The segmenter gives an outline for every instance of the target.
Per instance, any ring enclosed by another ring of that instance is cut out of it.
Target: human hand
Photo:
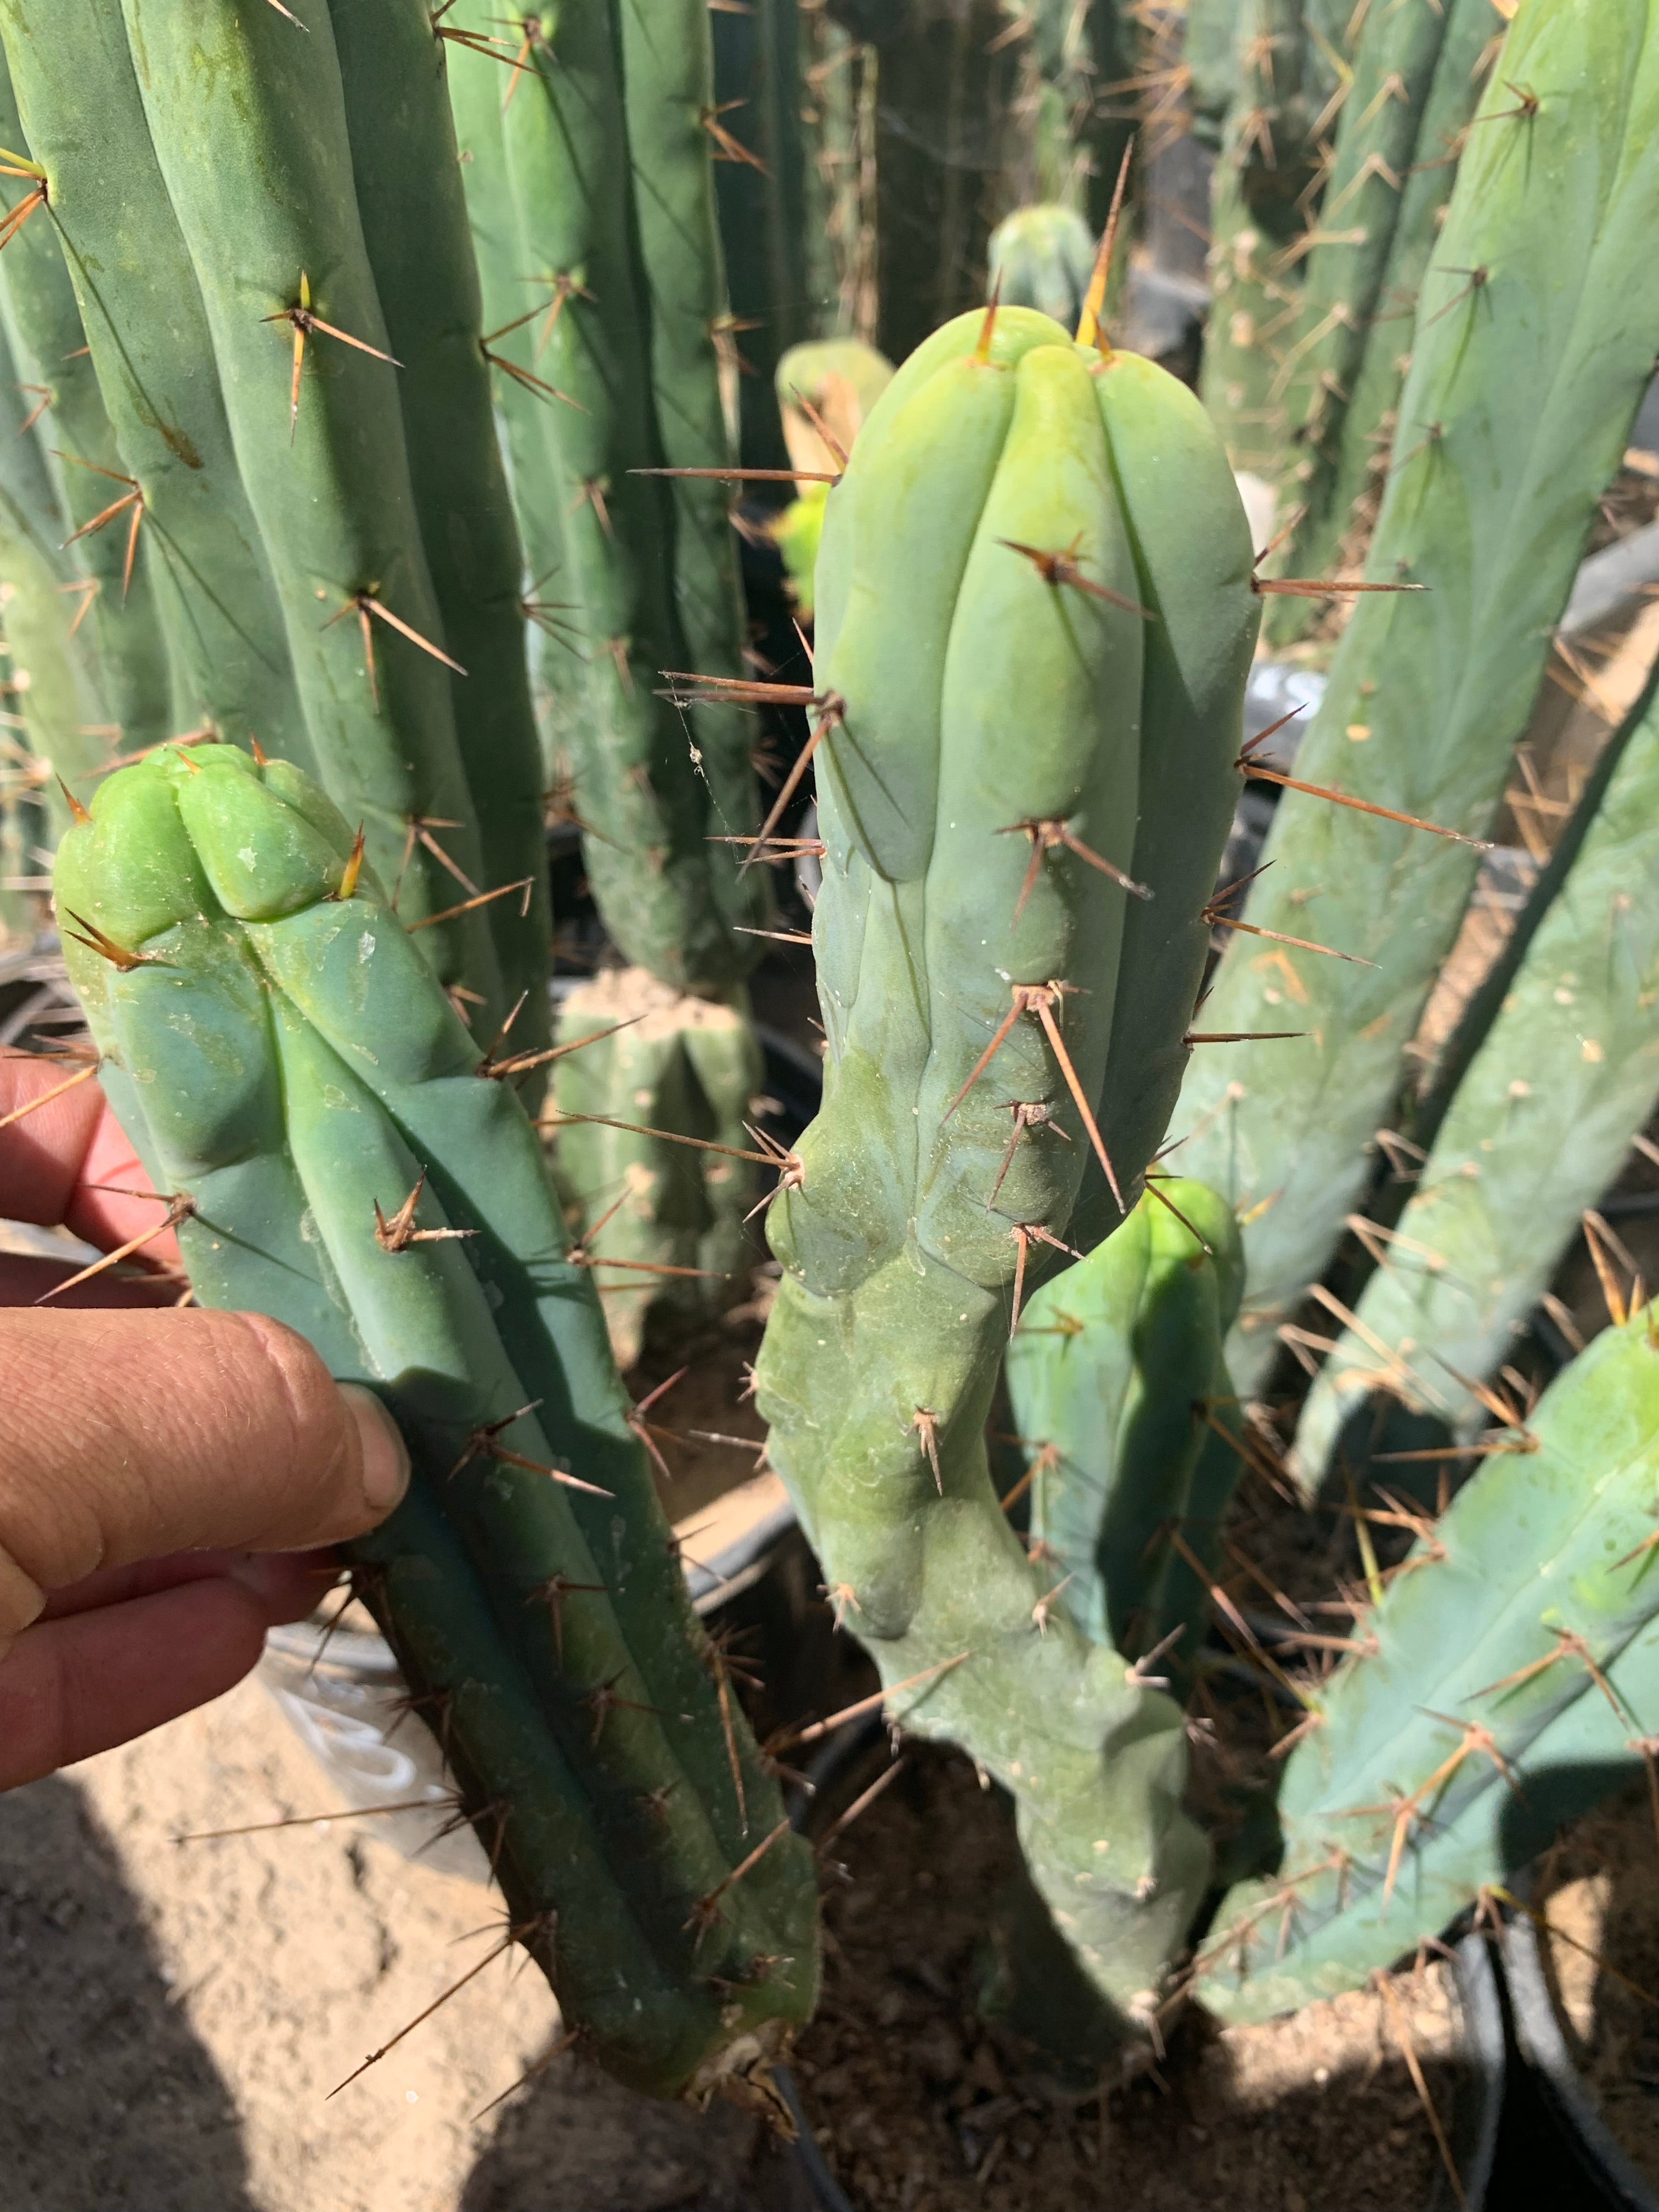
[[[75,1265],[0,1252],[0,1789],[9,1788],[127,1740],[225,1692],[256,1662],[267,1626],[305,1615],[337,1571],[326,1547],[383,1520],[407,1487],[409,1460],[393,1421],[368,1391],[337,1386],[302,1338],[264,1316],[175,1309],[177,1279],[132,1283],[98,1274],[45,1306],[36,1301],[78,1272]],[[166,1214],[93,1079],[33,1103],[66,1079],[63,1062],[0,1055],[0,1218],[64,1225],[104,1252],[146,1237],[145,1255],[177,1264]]]

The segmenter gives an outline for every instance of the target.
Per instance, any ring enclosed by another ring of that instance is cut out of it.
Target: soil
[[[328,2093],[499,1943],[500,1901],[485,1890],[409,1863],[374,1840],[371,1820],[343,1820],[180,1844],[176,1835],[310,1814],[338,1802],[257,1679],[210,1707],[65,1774],[0,1797],[0,2201],[13,2212],[742,2212],[756,2125],[732,2109],[699,2115],[638,2099],[567,2057],[490,2110],[556,2039],[557,2011],[540,1975],[503,1954],[337,2098]]]
[[[911,1750],[898,1778],[829,1847],[840,1865],[826,1893],[825,1986],[819,2013],[796,2047],[796,2076],[827,2161],[862,2212],[1303,2212],[1341,2203],[1346,2212],[1401,2212],[1429,2201],[1438,2164],[1434,2139],[1399,2045],[1393,2010],[1380,1993],[1357,1992],[1265,2026],[1224,2029],[1194,2008],[1174,2027],[1164,2063],[1140,2080],[1081,2102],[1058,2098],[1030,2064],[977,2020],[974,1990],[988,1903],[1014,1867],[1018,1849],[1000,1802],[979,1789],[971,1764],[956,1753]],[[1391,1984],[1443,2125],[1452,2127],[1459,2014],[1449,1968],[1437,1962]]]
[[[1598,1814],[1574,1825],[1563,1838],[1537,1899],[1552,1931],[1547,1947],[1548,1978],[1565,2039],[1608,2128],[1650,2184],[1659,2190],[1659,1849],[1654,1807],[1645,1783],[1638,1783]]]

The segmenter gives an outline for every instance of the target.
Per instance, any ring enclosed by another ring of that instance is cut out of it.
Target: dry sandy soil
[[[0,1799],[0,2201],[6,2212],[739,2212],[749,2202],[752,2124],[726,2108],[707,2118],[640,2100],[566,2056],[487,2113],[557,2037],[557,2013],[544,1981],[503,1954],[337,2098],[328,2092],[499,1942],[499,1901],[486,1889],[405,1862],[372,1838],[367,1819],[178,1844],[175,1834],[315,1814],[338,1801],[257,1679],[154,1736]]]

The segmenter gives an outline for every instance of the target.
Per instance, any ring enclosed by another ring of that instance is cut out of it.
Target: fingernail
[[[374,1393],[359,1386],[343,1384],[339,1388],[358,1429],[362,1454],[362,1486],[367,1503],[379,1515],[387,1514],[401,1500],[408,1486],[411,1470],[408,1451],[398,1426]]]

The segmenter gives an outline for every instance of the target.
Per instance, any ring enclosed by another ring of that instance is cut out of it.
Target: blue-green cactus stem
[[[61,523],[55,544],[66,549],[58,580],[71,598],[87,641],[82,651],[99,669],[101,712],[80,714],[54,729],[46,756],[87,795],[85,780],[122,749],[140,750],[172,734],[169,671],[151,582],[152,547],[132,535],[138,519],[131,508],[98,521],[130,489],[90,362],[74,294],[47,204],[18,229],[0,261],[0,311],[16,387],[27,404],[14,432],[40,455],[54,484]],[[3,58],[0,54],[0,143],[27,157],[27,142]],[[0,199],[14,209],[32,185],[27,179],[5,179]]]
[[[756,1145],[748,1127],[764,1070],[744,1003],[728,1005],[677,993],[636,969],[605,971],[562,1002],[555,1086],[559,1176],[579,1197],[618,1364],[627,1369],[638,1356],[647,1310],[659,1303],[693,1311],[737,1302],[755,1256],[744,1220],[757,1203]]]
[[[905,1726],[962,1741],[1016,1797],[1027,1861],[1057,1923],[1123,2028],[1142,2022],[1205,1875],[1202,1843],[1177,1809],[1184,1756],[1175,1705],[1081,1635],[1065,1611],[1054,1562],[1027,1557],[990,1487],[982,1435],[1018,1272],[1036,1275],[1071,1216],[1085,1158],[1113,1108],[1103,1080],[1126,1033],[1149,1055],[1184,1036],[1191,996],[1165,1005],[1161,1035],[1124,951],[1138,818],[1162,748],[1182,752],[1192,783],[1234,784],[1225,750],[1255,624],[1248,535],[1224,456],[1190,395],[1145,362],[1099,354],[1028,309],[949,323],[904,363],[871,416],[829,504],[817,578],[817,679],[837,708],[817,757],[824,873],[813,925],[826,1042],[824,1109],[802,1139],[769,1220],[783,1274],[757,1374],[773,1451],[850,1626],[875,1654]],[[1145,516],[1119,393],[1135,392],[1172,453],[1161,502],[1190,530],[1188,580],[1152,579],[1172,601],[1206,599],[1207,753],[1188,726],[1149,717],[1146,670],[1162,624],[1146,602]],[[1147,1155],[1125,1146],[1113,1159],[1125,1196],[1138,1190]],[[1182,874],[1142,887],[1178,906]],[[1200,821],[1225,817],[1194,788]]]
[[[1304,780],[1478,836],[1489,826],[1600,496],[1619,463],[1659,343],[1659,273],[1645,245],[1659,224],[1659,173],[1649,153],[1659,120],[1659,22],[1636,0],[1532,0],[1511,26],[1502,76],[1487,91],[1463,156],[1436,262],[1424,286],[1391,476],[1366,569],[1370,580],[1426,587],[1362,599],[1342,635],[1322,703],[1297,760]],[[1391,1113],[1407,1046],[1468,901],[1479,856],[1473,847],[1287,792],[1243,916],[1250,925],[1335,947],[1347,960],[1237,934],[1206,1005],[1205,1025],[1231,1032],[1302,1030],[1304,1037],[1209,1048],[1191,1067],[1182,1092],[1178,1167],[1230,1195],[1244,1222],[1249,1285],[1231,1369],[1244,1389],[1259,1382],[1297,1298],[1322,1270],[1370,1170],[1367,1146]]]
[[[265,5],[252,9],[230,0],[123,0],[122,12],[151,143],[196,276],[237,460],[276,590],[297,688],[323,780],[344,811],[364,821],[370,857],[411,921],[442,915],[494,885],[486,882],[477,812],[457,742],[446,633],[421,535],[394,363],[358,210],[339,58],[326,10],[313,7],[305,28]],[[508,1011],[487,908],[473,908],[433,925],[425,938],[436,971],[473,992],[481,1033],[490,1036]],[[289,396],[295,338],[305,339],[297,408]]]
[[[455,733],[476,817],[485,884],[524,884],[526,895],[498,898],[486,909],[508,1003],[524,1002],[512,1034],[520,1050],[545,1042],[549,1033],[547,980],[552,925],[547,887],[541,761],[528,684],[523,556],[493,419],[489,368],[482,351],[481,301],[446,81],[445,43],[435,36],[428,0],[331,0],[363,240],[392,354],[416,518],[450,654],[468,672],[449,676]]]
[[[987,258],[989,288],[1004,304],[1036,308],[1071,330],[1077,327],[1093,270],[1096,244],[1083,217],[1067,205],[1038,204],[1019,209],[1003,220],[992,233]]]
[[[1278,1808],[1285,1847],[1276,1873],[1229,1892],[1200,1962],[1199,1994],[1227,2018],[1254,2019],[1354,1986],[1429,1938],[1528,1856],[1524,1831],[1533,1773],[1603,1759],[1623,1659],[1659,1610],[1659,1576],[1653,1572],[1656,1481],[1659,1475],[1659,1346],[1651,1308],[1596,1340],[1550,1387],[1507,1454],[1488,1459],[1395,1571],[1376,1608],[1354,1624],[1358,1650],[1310,1700],[1310,1728],[1288,1756]],[[1654,1661],[1638,1647],[1628,1702],[1613,1715],[1626,1742],[1653,1726]]]
[[[468,193],[478,226],[498,226],[509,207],[516,223],[518,304],[538,384],[541,454],[514,472],[519,507],[551,498],[563,522],[563,565],[544,589],[550,599],[572,603],[586,670],[586,707],[566,732],[587,874],[609,933],[627,956],[678,988],[718,989],[748,971],[756,945],[732,926],[756,919],[767,894],[756,872],[739,873],[740,847],[710,842],[725,831],[718,802],[701,775],[682,714],[663,696],[663,671],[690,668],[668,567],[676,512],[669,484],[636,472],[663,465],[653,405],[649,315],[634,243],[634,202],[617,39],[607,9],[526,19],[524,69],[504,96],[501,68],[482,53],[457,52],[453,62]],[[482,0],[471,0],[449,20],[490,36],[493,21]],[[535,522],[526,523],[532,563],[542,557]],[[519,403],[520,438],[535,430]]]
[[[720,354],[740,342],[732,327],[715,198],[713,48],[707,0],[615,0],[623,71],[623,104],[644,308],[648,318],[650,389],[662,465],[715,471],[734,462],[721,396]],[[729,511],[736,487],[707,476],[670,480],[669,560],[673,603],[690,671],[732,678],[746,675],[747,615]],[[752,767],[753,724],[746,708],[699,701],[687,713],[708,796],[711,830],[741,836],[758,823]],[[768,884],[763,871],[750,886],[758,908]],[[738,920],[751,919],[745,899]]]
[[[1483,70],[1496,52],[1492,0],[1406,0],[1406,4],[1369,12],[1353,54],[1352,76],[1340,120],[1331,169],[1307,259],[1298,313],[1274,382],[1294,428],[1279,486],[1280,517],[1301,519],[1276,556],[1270,574],[1303,577],[1326,575],[1350,527],[1352,500],[1387,462],[1382,417],[1396,410],[1415,301],[1433,251],[1463,137],[1476,106]],[[1282,596],[1267,610],[1263,632],[1271,646],[1282,647],[1307,630],[1319,602]]]
[[[1346,1415],[1378,1384],[1466,1436],[1483,1418],[1471,1384],[1492,1374],[1548,1284],[1561,1254],[1613,1179],[1659,1098],[1659,855],[1652,831],[1659,801],[1659,704],[1650,702],[1607,763],[1583,838],[1453,1097],[1379,1263],[1304,1406],[1294,1451],[1298,1480],[1316,1486]]]
[[[1088,1637],[1135,1657],[1145,1654],[1164,1628],[1166,1582],[1188,1548],[1194,1474],[1230,1394],[1221,1351],[1243,1285],[1243,1255],[1231,1210],[1202,1186],[1176,1178],[1151,1186],[1127,1221],[1085,1259],[1049,1279],[1026,1304],[1004,1364],[1014,1421],[1031,1475],[1030,1530],[1057,1575],[1067,1577],[1060,1602]]]
[[[120,10],[92,0],[4,0],[0,27],[23,130],[48,179],[50,213],[74,292],[88,356],[125,472],[143,494],[141,540],[167,638],[177,702],[173,733],[205,726],[229,739],[312,766],[316,759],[297,692],[271,568],[245,489],[223,400],[199,285],[151,141]],[[122,515],[99,535],[100,560],[124,556]],[[126,488],[111,484],[104,505]]]
[[[167,747],[105,783],[60,849],[56,884],[73,975],[104,1054],[108,1091],[157,1183],[191,1201],[180,1247],[203,1303],[265,1312],[302,1330],[339,1375],[374,1387],[399,1419],[416,1466],[410,1499],[352,1554],[356,1580],[399,1653],[416,1709],[438,1734],[506,1894],[512,1926],[551,1978],[569,2023],[622,2077],[659,2094],[697,2094],[762,2065],[811,2005],[815,1972],[811,1857],[784,1828],[777,1792],[739,1723],[721,1712],[717,1660],[698,1627],[610,1352],[591,1272],[571,1256],[538,1137],[510,1085],[490,1079],[470,1037],[324,794],[284,763],[258,765],[228,746],[188,755]]]

